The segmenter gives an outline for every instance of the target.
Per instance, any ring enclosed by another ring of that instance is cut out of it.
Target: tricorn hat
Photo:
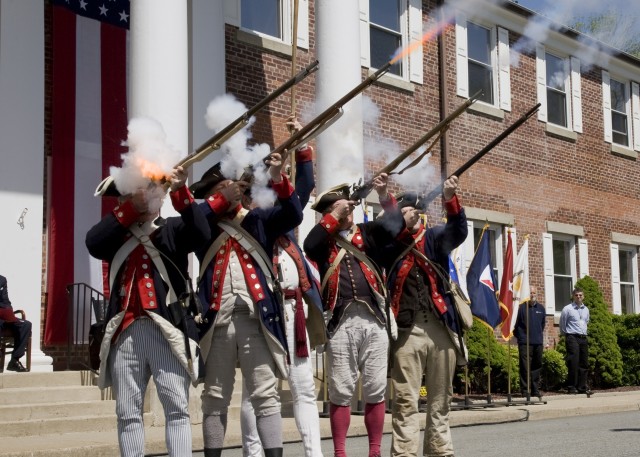
[[[397,201],[397,205],[399,209],[406,207],[412,207],[420,211],[426,210],[427,206],[423,196],[414,192],[405,192],[397,195],[396,199]]]
[[[219,162],[205,172],[200,180],[192,184],[189,188],[195,199],[203,199],[208,191],[214,186],[227,178],[221,173],[221,163]]]
[[[103,180],[97,187],[93,195],[97,197],[99,196],[108,197],[108,196],[115,197],[120,197],[121,194],[116,187],[115,182],[113,176],[109,176]]]
[[[322,213],[336,201],[345,199],[348,200],[350,192],[350,186],[345,183],[333,187],[325,191],[316,197],[315,201],[311,208],[320,213]]]

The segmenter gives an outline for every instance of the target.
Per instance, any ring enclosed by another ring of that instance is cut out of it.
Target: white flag
[[[519,252],[515,262],[513,273],[513,310],[510,316],[510,330],[513,332],[518,311],[520,305],[530,300],[529,264],[528,263],[528,236],[527,236],[524,243]]]

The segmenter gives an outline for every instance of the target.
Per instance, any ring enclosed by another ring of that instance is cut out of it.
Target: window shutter
[[[421,42],[423,33],[422,26],[423,22],[422,7],[422,0],[409,0],[409,43]],[[423,46],[421,45],[412,51],[409,57],[410,75],[410,81],[423,85]]]
[[[360,34],[361,56],[361,66],[368,68],[371,66],[370,59],[370,37],[369,14],[369,0],[359,0],[360,10]]]
[[[636,151],[640,151],[640,88],[639,84],[635,82],[631,82],[632,105],[631,107],[632,115],[633,137],[633,147]]]
[[[581,75],[580,60],[572,56],[570,60],[571,66],[571,90],[573,110],[573,130],[579,133],[583,133],[582,117],[581,94]]]
[[[224,7],[225,22],[230,25],[240,27],[240,0],[224,0],[223,9]]]
[[[456,17],[456,63],[457,85],[457,95],[463,97],[468,98],[469,96],[468,79],[467,40],[467,21],[466,16],[462,14],[458,14]]]
[[[297,47],[304,49],[309,49],[309,9],[308,0],[298,0],[298,12]]]
[[[611,106],[610,102],[611,98],[610,93],[610,77],[608,71],[602,70],[602,82],[603,104],[604,130],[604,140],[609,143],[612,143],[612,127]]]
[[[542,104],[538,112],[538,118],[540,121],[547,122],[547,108],[546,85],[546,71],[545,48],[543,45],[536,45],[536,67],[537,89],[537,94],[538,102]]]
[[[578,241],[579,263],[579,277],[582,278],[585,276],[589,275],[588,245],[587,239],[583,238],[579,238]]]
[[[544,276],[545,300],[545,305],[547,314],[555,314],[555,292],[554,279],[552,235],[549,233],[543,233],[543,254]]]
[[[640,310],[640,287],[638,283],[638,250],[636,246],[632,261],[632,273],[634,280],[634,312],[639,314]]]
[[[613,314],[621,314],[621,304],[620,281],[619,258],[619,250],[618,245],[611,243],[610,246],[611,264],[612,286],[612,298]]]
[[[510,59],[509,36],[508,30],[500,27],[498,27],[498,58],[499,66],[500,108],[506,111],[511,111],[511,95],[510,72]]]

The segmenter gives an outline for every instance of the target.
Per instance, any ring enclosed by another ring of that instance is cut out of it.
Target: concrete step
[[[0,405],[30,405],[48,403],[81,402],[86,401],[98,401],[104,398],[103,393],[96,386],[85,386],[71,385],[69,386],[57,386],[45,388],[39,387],[31,387],[4,389],[0,389]]]
[[[115,414],[99,416],[91,415],[66,418],[43,419],[27,420],[12,422],[0,421],[0,437],[32,437],[41,435],[64,434],[75,432],[100,432],[116,430],[116,421]],[[145,422],[145,426],[150,426],[153,421],[152,413],[145,413],[143,416]]]
[[[58,403],[22,404],[0,406],[0,418],[6,420],[11,419],[11,422],[64,418],[68,418],[76,416],[84,416],[89,412],[95,416],[102,416],[107,415],[114,416],[115,412],[115,401],[112,400],[84,401]]]
[[[58,371],[60,372],[40,373],[22,373],[6,372],[0,375],[0,389],[15,388],[38,387],[67,386],[71,385],[84,386],[95,385],[95,375],[89,371]]]

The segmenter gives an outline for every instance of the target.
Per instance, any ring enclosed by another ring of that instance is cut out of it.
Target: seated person
[[[14,347],[11,359],[7,366],[7,370],[19,372],[26,372],[27,370],[22,364],[19,359],[25,354],[25,350],[31,333],[32,324],[29,321],[20,319],[15,315],[8,296],[7,280],[4,276],[0,275],[0,327],[8,328],[12,330],[14,337]]]

